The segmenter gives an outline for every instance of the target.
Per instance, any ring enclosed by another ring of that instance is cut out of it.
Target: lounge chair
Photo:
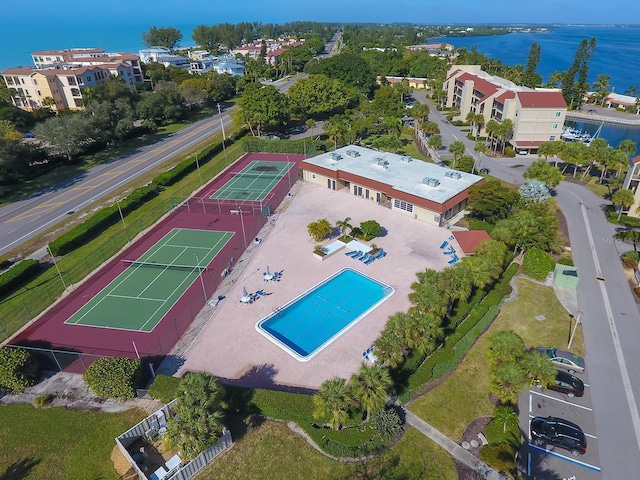
[[[457,255],[454,254],[452,258],[448,262],[448,264],[455,264],[458,260],[458,259]]]
[[[442,254],[449,255],[455,254],[455,249],[452,247],[449,248],[451,249],[442,252],[444,253]]]
[[[370,258],[372,256],[368,253],[366,253],[361,257],[358,259],[362,262],[364,262]]]
[[[440,249],[443,249],[447,247],[448,246],[448,242],[446,241],[442,241],[444,242],[440,245]]]
[[[364,264],[367,265],[371,264],[375,259],[375,257],[371,255],[369,255],[369,258],[364,261]]]
[[[357,251],[353,250],[353,251],[346,252],[345,255],[353,258],[354,257],[361,252]]]
[[[369,254],[366,252],[360,252],[360,255],[354,258],[358,259],[356,260],[361,260]]]
[[[386,256],[386,252],[382,249],[380,249],[376,254],[374,257],[375,259],[379,259],[385,256]]]

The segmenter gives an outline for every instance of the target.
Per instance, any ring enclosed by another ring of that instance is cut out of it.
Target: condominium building
[[[27,110],[48,107],[55,111],[83,108],[83,89],[105,81],[111,76],[119,77],[130,87],[143,82],[143,78],[139,56],[127,53],[108,53],[101,49],[91,48],[75,48],[73,49],[38,51],[32,53],[33,67],[10,68],[2,72],[3,79],[8,88],[14,90],[11,100],[16,107]]]
[[[468,113],[472,112],[483,116],[483,123],[479,124],[479,135],[486,136],[486,125],[491,119],[500,122],[508,118],[513,122],[513,130],[509,142],[515,150],[536,151],[542,142],[560,140],[567,109],[567,105],[559,89],[535,89],[517,85],[507,79],[487,74],[477,65],[454,65],[449,70],[442,88],[447,94],[446,107],[458,109],[459,113],[453,120],[466,121]]]
[[[630,159],[630,167],[627,173],[622,188],[631,190],[634,195],[634,203],[628,207],[620,206],[616,207],[623,209],[623,213],[625,213],[629,216],[639,218],[640,216],[640,155]]]

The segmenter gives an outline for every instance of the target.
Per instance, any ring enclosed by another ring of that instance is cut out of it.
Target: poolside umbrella
[[[271,275],[270,271],[269,266],[266,267],[266,271],[265,275]]]
[[[246,287],[243,287],[243,295],[244,297],[248,297],[249,295],[246,289]]]

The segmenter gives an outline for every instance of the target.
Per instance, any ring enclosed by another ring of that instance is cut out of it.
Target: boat
[[[565,141],[570,142],[582,142],[588,145],[591,142],[592,138],[589,134],[580,130],[570,127],[564,126],[560,138]]]

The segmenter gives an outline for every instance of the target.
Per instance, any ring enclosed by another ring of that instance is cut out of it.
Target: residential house
[[[434,56],[442,58],[454,58],[458,56],[453,45],[446,43],[434,43],[430,44],[412,45],[404,47],[408,50],[413,51],[420,51],[427,52],[430,56]]]
[[[178,68],[190,69],[190,64],[189,59],[180,55],[172,54],[170,50],[164,47],[150,47],[139,51],[140,60],[144,63],[149,63],[153,62],[162,64],[166,67],[172,66]]]
[[[409,156],[377,151],[358,146],[351,145],[304,160],[301,164],[305,181],[356,196],[368,201],[434,225],[443,226],[466,206],[470,187],[484,183],[484,177],[445,168],[432,163],[416,161]]]
[[[509,142],[514,149],[530,151],[537,150],[541,143],[560,139],[567,109],[567,105],[559,89],[535,89],[517,85],[509,80],[487,74],[477,65],[455,65],[450,68],[442,89],[447,93],[445,107],[459,109],[459,114],[453,119],[465,121],[469,111],[483,116],[484,122],[478,126],[480,136],[486,136],[486,125],[491,119],[500,122],[508,118],[513,122],[514,127]]]
[[[386,84],[393,85],[399,83],[406,80],[410,88],[417,89],[429,89],[428,79],[421,77],[409,77],[387,76],[379,76],[376,78],[376,82],[381,85],[386,82]]]

